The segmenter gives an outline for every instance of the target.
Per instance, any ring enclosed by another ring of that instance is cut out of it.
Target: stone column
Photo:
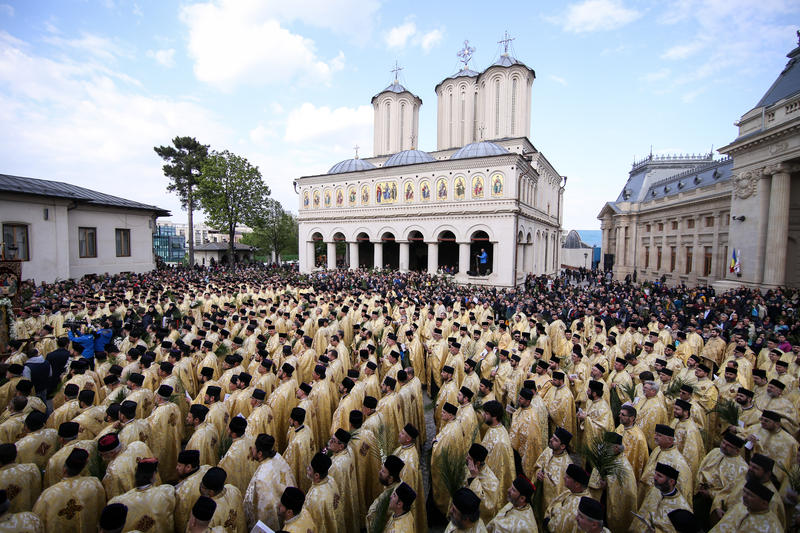
[[[398,241],[399,245],[399,270],[402,272],[407,272],[409,268],[409,242],[405,241]]]
[[[428,263],[427,268],[428,274],[435,275],[438,269],[438,242],[427,242],[427,257]]]
[[[377,269],[379,270],[383,268],[383,252],[382,245],[384,244],[380,241],[374,243],[374,255],[373,268]]]
[[[316,267],[315,260],[315,245],[314,241],[308,241],[306,244],[306,263],[305,265],[307,273],[311,271]]]
[[[330,271],[337,268],[336,261],[336,242],[327,242],[327,267]]]
[[[767,243],[764,264],[764,276],[763,281],[765,285],[780,286],[785,282],[790,199],[790,176],[788,172],[780,171],[772,175],[767,233]]]
[[[466,276],[468,270],[471,270],[470,259],[470,243],[459,243],[459,264],[458,273],[463,276]]]
[[[350,260],[349,265],[350,270],[354,270],[358,268],[359,264],[359,242],[348,242],[349,250],[349,256]]]

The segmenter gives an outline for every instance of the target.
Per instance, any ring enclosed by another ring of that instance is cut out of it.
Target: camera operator
[[[93,369],[94,361],[95,337],[89,324],[81,324],[79,330],[77,325],[72,324],[68,332],[69,339],[75,344],[79,345],[82,349],[81,356],[87,360]]]
[[[110,343],[114,335],[112,320],[112,316],[106,315],[97,325],[101,328],[96,330],[94,342],[94,351],[105,351],[106,344]]]

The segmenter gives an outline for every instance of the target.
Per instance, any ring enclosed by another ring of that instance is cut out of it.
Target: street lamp
[[[584,253],[585,264],[584,267],[587,268],[588,268],[588,253]]]

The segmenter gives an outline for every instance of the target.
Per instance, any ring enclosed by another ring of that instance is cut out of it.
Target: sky
[[[299,176],[325,173],[333,164],[353,156],[356,144],[362,157],[372,155],[372,97],[392,82],[395,61],[402,67],[400,82],[421,98],[419,149],[436,150],[435,85],[461,68],[457,55],[466,40],[476,49],[469,67],[481,72],[503,52],[498,42],[507,31],[512,38],[511,53],[537,72],[532,91],[531,141],[567,180],[563,229],[599,229],[596,217],[605,202],[614,200],[625,182],[633,160],[654,153],[705,153],[731,142],[738,133],[733,123],[756,104],[786,64],[786,54],[797,45],[798,2],[787,0],[614,0],[471,2],[392,2],[377,0],[213,0],[190,2],[130,0],[0,0],[0,173],[67,182],[171,210],[175,222],[187,219],[176,196],[169,193],[154,146],[169,144],[174,136],[191,136],[215,150],[231,150],[258,166],[273,196],[294,213],[300,204],[291,184]]]

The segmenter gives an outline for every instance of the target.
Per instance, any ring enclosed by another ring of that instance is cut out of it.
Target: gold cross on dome
[[[502,44],[504,47],[504,55],[508,55],[508,49],[510,44],[515,38],[510,37],[507,31],[505,32],[504,33],[504,37],[502,40],[498,41],[498,44]]]
[[[400,67],[398,62],[396,60],[395,65],[395,66],[391,71],[394,75],[394,81],[397,82],[398,80],[398,75],[401,70],[403,70],[403,67]]]
[[[360,147],[357,144],[353,147],[355,151],[355,159],[358,159],[358,151]]]

